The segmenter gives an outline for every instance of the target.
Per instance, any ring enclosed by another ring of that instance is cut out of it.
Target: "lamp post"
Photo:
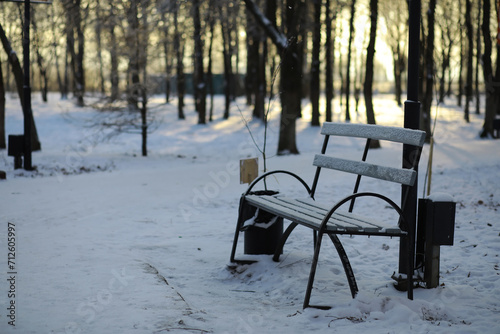
[[[31,144],[31,136],[32,138],[31,127],[33,122],[33,118],[31,106],[30,68],[30,24],[31,18],[30,7],[31,3],[38,4],[51,4],[52,0],[0,0],[0,1],[11,2],[24,3],[24,15],[23,38],[23,70],[24,74],[23,81],[23,97],[22,95],[23,102],[22,106],[23,110],[24,126],[24,146],[23,150],[24,156],[24,170],[33,170],[31,151],[32,151]]]
[[[408,58],[407,97],[407,99],[404,104],[404,128],[420,129],[420,103],[418,99],[419,75],[419,57],[421,2],[420,0],[409,0],[409,35]],[[416,228],[417,202],[417,187],[403,186],[402,197],[406,194],[406,199],[402,199],[404,207],[404,217],[408,225],[408,227],[413,232],[408,235],[415,236]],[[408,273],[407,255],[410,250],[415,255],[415,240],[410,240],[413,250],[407,249],[407,242],[400,242],[399,267],[399,272],[409,275],[413,275],[413,273]],[[410,168],[416,151],[415,147],[405,144],[403,147],[403,168]],[[403,280],[397,283],[400,286],[404,285]],[[415,180],[415,184],[418,184],[418,180]]]

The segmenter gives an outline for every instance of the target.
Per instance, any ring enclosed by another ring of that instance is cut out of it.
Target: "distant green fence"
[[[149,78],[150,85],[150,89],[151,93],[156,94],[164,94],[166,90],[166,80],[165,76],[159,75],[150,75]],[[225,79],[223,74],[214,74],[212,77],[212,82],[213,86],[214,94],[224,94],[224,86]],[[245,75],[241,74],[239,75],[235,75],[235,93],[238,97],[244,94],[244,83]],[[190,73],[185,73],[185,94],[193,94],[194,90],[193,81],[193,75]],[[170,77],[170,91],[173,95],[177,93],[177,76]],[[209,88],[207,84],[207,95],[209,92]]]

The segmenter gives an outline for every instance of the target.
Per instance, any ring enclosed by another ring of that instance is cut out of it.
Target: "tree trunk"
[[[170,100],[170,94],[171,88],[170,84],[171,70],[171,58],[169,50],[169,35],[168,30],[169,26],[168,22],[166,18],[166,14],[167,8],[161,8],[161,20],[163,23],[163,27],[162,31],[163,35],[162,41],[164,54],[165,66],[165,103],[169,104]]]
[[[264,37],[262,33],[259,33],[258,46],[259,46],[258,53],[258,58],[257,75],[255,95],[255,109],[254,113],[259,119],[264,120],[265,110],[266,86],[267,88],[266,77],[266,72],[267,48],[265,35]]]
[[[463,1],[459,0],[459,22],[460,30],[459,28],[460,52],[459,68],[458,69],[459,73],[458,84],[457,101],[457,105],[461,107],[462,106],[463,88],[463,74],[464,52],[464,44],[462,26],[462,2]]]
[[[469,106],[472,99],[473,85],[473,46],[474,48],[473,37],[474,37],[473,30],[471,15],[472,7],[471,0],[466,0],[466,16],[465,18],[466,22],[467,44],[467,62],[466,89],[466,96],[464,114],[464,118],[466,122],[471,122],[469,117],[470,113]]]
[[[490,27],[490,23],[491,7],[490,0],[483,0],[483,18],[482,29],[484,44],[483,71],[485,86],[486,98],[485,117],[483,127],[480,136],[482,138],[493,137],[494,133],[493,126],[493,122],[500,106],[500,61],[497,56],[497,66],[496,73],[493,73],[493,67],[491,58],[492,50],[492,45]],[[500,38],[497,42],[497,54],[500,54]]]
[[[142,26],[138,32],[139,39],[137,45],[139,52],[139,68],[142,73],[142,82],[140,86],[141,96],[141,122],[142,144],[142,156],[148,156],[147,145],[148,127],[147,112],[148,98],[147,65],[148,61],[147,56],[147,50],[149,43],[149,29],[148,25],[149,3],[150,0],[140,0],[141,9]]]
[[[117,25],[116,21],[115,10],[114,6],[113,1],[109,1],[109,15],[108,19],[107,26],[109,30],[110,40],[110,51],[109,49],[110,57],[110,75],[111,89],[110,100],[113,101],[117,100],[119,97],[119,85],[118,62],[119,62],[118,55],[118,49],[116,36],[115,29]]]
[[[480,114],[480,106],[479,75],[482,49],[481,44],[481,0],[478,0],[477,9],[478,7],[477,13],[477,17],[476,40],[476,54],[475,61],[476,59],[475,74],[475,92],[476,110],[476,114]]]
[[[434,60],[433,56],[434,50],[434,34],[436,0],[430,0],[427,15],[427,26],[428,26],[426,47],[425,50],[425,88],[424,97],[422,103],[422,120],[421,125],[423,126],[423,130],[427,132],[427,140],[430,141],[431,129],[431,109],[433,94],[434,72]]]
[[[398,106],[402,106],[402,102],[401,98],[402,92],[402,74],[404,70],[404,62],[402,53],[400,49],[399,42],[398,42],[394,51],[393,49],[393,59],[394,63],[393,65],[394,69],[395,87],[395,99]]]
[[[274,97],[274,82],[277,77],[276,68],[276,54],[275,49],[271,47],[273,44],[268,42],[266,38],[265,42],[267,46],[266,48],[267,52],[266,58],[270,60],[269,73],[270,82],[268,94],[269,98]],[[277,0],[266,0],[266,17],[271,23],[275,30],[277,30]],[[272,49],[272,54],[270,53]]]
[[[84,60],[85,42],[84,33],[84,29],[81,15],[80,10],[78,10],[76,29],[78,50],[78,54],[76,56],[76,61],[75,76],[77,92],[77,101],[79,106],[84,106],[85,82]],[[79,9],[80,5],[80,0],[77,0]]]
[[[238,1],[233,5],[228,7],[229,13],[229,40],[229,62],[231,67],[230,82],[231,83],[230,87],[231,101],[236,101],[237,89],[237,83],[236,76],[239,71],[238,69],[239,59],[239,35],[238,24],[239,10],[240,6]],[[233,57],[235,62],[233,64]]]
[[[245,80],[244,84],[246,99],[246,103],[248,106],[253,105],[254,97],[254,89],[253,87],[254,83],[255,69],[256,65],[255,52],[254,53],[255,47],[253,46],[254,40],[252,37],[254,29],[257,29],[255,20],[252,15],[250,11],[246,11],[246,45],[247,55]],[[224,31],[224,21],[222,9],[221,10],[221,27],[223,38],[225,38]]]
[[[233,80],[231,58],[230,51],[231,53],[231,42],[228,15],[224,15],[224,10],[222,6],[219,7],[220,12],[221,30],[223,46],[224,83],[225,103],[225,107],[223,117],[224,119],[228,119],[230,114],[231,94],[231,85],[233,84]]]
[[[350,103],[349,98],[350,100],[350,72],[352,41],[354,33],[354,26],[355,8],[356,0],[351,0],[351,15],[349,23],[349,35],[348,50],[347,61],[346,78],[345,93],[346,99],[345,103],[346,111],[345,118],[347,122],[351,120],[349,107]]]
[[[209,120],[210,122],[213,120],[214,100],[213,74],[212,72],[213,50],[213,46],[215,27],[215,16],[212,11],[209,18],[210,38],[208,54],[207,80],[208,84],[208,92],[210,96]],[[215,5],[213,0],[210,3],[210,8],[214,8]]]
[[[127,9],[127,17],[126,17],[128,24],[126,40],[126,44],[128,48],[128,57],[127,100],[131,109],[138,110],[140,106],[138,106],[140,94],[140,77],[139,79],[140,68],[139,61],[140,63],[139,34],[139,27],[138,8],[137,3],[130,3]]]
[[[65,100],[69,98],[68,97],[70,86],[69,71],[70,73],[69,54],[69,40],[67,37],[66,42],[66,47],[64,55],[64,68],[63,81],[63,85],[61,91],[61,100]]]
[[[74,84],[73,91],[77,101],[77,106],[84,106],[85,81],[83,61],[84,59],[84,51],[85,41],[83,25],[83,21],[81,13],[81,0],[75,0],[73,1],[65,0],[63,4],[66,10],[66,29],[68,46],[68,50],[71,57],[71,69],[72,71]],[[77,43],[76,51],[75,48],[75,43]]]
[[[321,11],[322,5],[321,0],[314,0],[314,19],[313,26],[314,24],[313,37],[313,45],[312,56],[311,71],[310,94],[310,98],[312,106],[312,113],[311,126],[320,126],[319,96],[320,98],[320,55],[321,33]]]
[[[104,69],[102,53],[102,27],[103,21],[101,17],[100,1],[98,0],[96,2],[96,19],[95,28],[97,53],[97,57],[99,65],[99,88],[100,92],[104,97],[105,93],[105,88]]]
[[[325,93],[326,97],[325,122],[332,122],[332,101],[334,97],[333,76],[334,61],[333,54],[332,32],[332,28],[331,7],[330,0],[326,0],[326,11],[325,15],[326,25],[326,36],[325,47],[326,51],[325,56]]]
[[[265,44],[265,38],[250,13],[248,13],[247,18],[247,72],[246,77],[247,103],[254,104],[253,117],[263,120],[264,118],[265,90],[264,88],[265,84],[265,49],[263,45]]]
[[[58,48],[59,50],[58,37],[56,32],[56,28],[55,13],[53,9],[53,6],[51,6],[51,23],[53,42],[54,50],[54,54],[55,68],[57,81],[60,93],[61,93],[61,99],[62,99],[66,98],[62,96],[62,94],[64,90],[63,86],[63,82],[60,71],[59,57]]]
[[[116,36],[115,34],[114,27],[110,28],[111,46],[110,55],[111,69],[110,74],[111,90],[110,101],[114,101],[119,98],[119,82],[118,65],[119,59],[118,61],[117,46]]]
[[[177,84],[178,106],[178,119],[186,119],[183,111],[184,101],[185,82],[184,69],[183,59],[184,55],[184,48],[181,44],[180,32],[178,18],[179,5],[176,0],[174,3],[174,41],[174,48],[176,51],[176,64]]]
[[[23,90],[24,75],[16,52],[12,48],[10,43],[1,24],[0,25],[0,39],[8,58],[8,60],[11,65],[15,80],[18,93],[22,107],[24,105]],[[31,117],[31,147],[32,151],[37,151],[41,150],[41,145],[39,141],[36,127],[34,117]],[[32,114],[32,110],[28,111]]]
[[[300,19],[303,9],[302,3],[298,0],[287,0],[285,12],[285,23],[287,30],[287,35],[288,47],[282,56],[281,77],[282,93],[281,91],[282,110],[280,124],[280,129],[278,145],[278,155],[291,154],[299,154],[296,144],[296,121],[297,115],[300,115],[301,107],[301,89],[302,75],[299,56],[298,55],[299,51],[298,38]]]
[[[373,92],[374,61],[378,14],[378,0],[370,0],[370,16],[371,20],[370,33],[370,38],[369,43],[367,48],[366,67],[366,71],[364,85],[363,89],[366,109],[367,123],[370,124],[376,124],[372,98]],[[378,140],[373,140],[370,145],[371,148],[379,148],[380,144]]]
[[[443,103],[444,102],[445,92],[445,80],[447,64],[446,55],[444,45],[444,41],[443,39],[441,54],[442,61],[441,66],[441,74],[439,78],[439,90],[438,99],[439,103]]]
[[[286,35],[280,33],[270,21],[265,19],[263,15],[253,1],[249,0],[244,0],[247,7],[275,45],[281,55],[281,101],[282,107],[278,145],[278,155],[289,154],[299,154],[298,150],[296,146],[296,128],[295,123],[301,109],[301,78],[302,74],[301,70],[297,39],[298,39],[299,27],[301,21],[300,17],[303,13],[303,2],[299,0],[287,0],[284,12],[284,24],[286,27]]]
[[[342,53],[340,53],[339,58],[339,63],[338,67],[340,83],[340,90],[339,99],[340,111],[342,111],[343,107],[343,102],[345,89],[345,85],[344,74],[343,76],[344,69]],[[343,32],[342,24],[340,24],[340,27],[339,36],[342,36]],[[342,44],[343,43],[339,42],[339,53],[342,48]]]
[[[203,56],[203,44],[201,32],[200,1],[198,0],[194,0],[193,3],[194,9],[193,7],[194,15],[193,19],[194,23],[194,28],[195,60],[195,79],[194,81],[195,89],[196,109],[198,113],[198,124],[206,124],[206,84],[204,76]]]
[[[40,90],[43,102],[48,102],[48,78],[47,67],[45,64],[44,58],[40,52],[40,42],[39,33],[37,27],[36,21],[34,18],[31,22],[35,34],[34,43],[34,49],[36,57],[36,62],[38,66],[40,79]]]

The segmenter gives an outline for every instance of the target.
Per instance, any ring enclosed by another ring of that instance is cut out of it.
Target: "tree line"
[[[375,56],[378,49],[385,45],[392,55],[393,90],[397,103],[401,105],[405,86],[408,28],[408,0],[191,0],[54,0],[51,6],[32,6],[32,80],[46,102],[48,90],[59,91],[63,99],[72,96],[77,106],[85,106],[86,93],[91,91],[103,96],[99,108],[126,111],[133,118],[130,126],[143,135],[142,153],[147,156],[147,135],[150,130],[148,103],[158,75],[163,83],[166,104],[176,98],[178,118],[184,119],[187,74],[192,78],[192,89],[199,123],[204,124],[214,118],[214,74],[223,74],[225,103],[222,118],[230,117],[230,107],[237,95],[242,91],[256,118],[266,120],[266,99],[280,97],[281,114],[278,154],[298,154],[295,138],[295,120],[301,116],[301,102],[304,97],[310,99],[312,110],[311,126],[320,125],[320,120],[331,121],[333,110],[332,100],[337,95],[346,121],[350,120],[353,107],[357,110],[362,93],[368,123],[376,123],[373,102],[373,85],[382,69]],[[499,61],[500,41],[497,37],[500,1],[482,0],[422,0],[419,98],[422,103],[421,126],[431,135],[431,104],[436,100],[442,103],[447,96],[455,96],[457,105],[463,108],[465,121],[469,121],[470,112],[480,113],[480,95],[485,96],[485,120],[481,136],[493,136],[493,121],[500,112],[500,70]],[[4,52],[0,54],[0,148],[5,147],[4,115],[6,91],[22,91],[22,70],[17,55],[22,49],[22,7],[17,3],[0,2],[0,36]],[[324,116],[320,111],[320,94],[325,96]],[[354,95],[355,106],[351,106],[351,94]]]

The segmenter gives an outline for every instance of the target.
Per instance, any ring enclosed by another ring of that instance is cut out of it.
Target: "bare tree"
[[[58,10],[57,6],[50,6],[50,18],[52,38],[53,57],[54,57],[56,75],[59,91],[61,95],[60,99],[67,99],[67,86],[64,86],[64,82],[61,74],[60,61],[60,39],[59,35],[60,31],[58,29],[60,16]]]
[[[202,38],[200,10],[201,0],[194,0],[192,5],[194,28],[194,46],[195,70],[193,84],[194,82],[195,100],[196,110],[199,116],[198,121],[199,124],[206,124],[206,86],[203,61],[204,57],[203,50],[203,42]]]
[[[119,97],[119,79],[118,66],[119,62],[118,49],[118,45],[116,33],[116,29],[118,24],[118,19],[116,15],[116,9],[113,0],[109,0],[109,15],[107,21],[107,27],[109,35],[110,47],[109,54],[110,52],[110,75],[111,91],[110,100],[113,101],[117,100]]]
[[[422,118],[421,125],[426,132],[429,140],[430,140],[431,128],[431,107],[433,98],[434,70],[435,72],[434,55],[435,25],[435,16],[436,0],[430,0],[429,3],[427,13],[427,31],[424,57],[425,63],[425,77],[424,81],[425,89],[422,101]]]
[[[178,1],[174,1],[173,16],[174,14],[174,48],[176,51],[176,65],[177,85],[178,107],[178,119],[185,119],[185,117],[183,109],[184,105],[185,83],[184,65],[183,61],[184,55],[184,43],[181,38],[181,34],[182,34],[180,25],[179,18],[180,5]]]
[[[66,12],[66,25],[67,45],[69,54],[71,57],[71,68],[74,84],[73,91],[76,98],[78,106],[84,106],[85,81],[84,60],[85,44],[84,21],[88,7],[82,8],[81,0],[61,0]]]
[[[477,16],[476,39],[476,55],[475,59],[476,63],[475,68],[475,92],[476,110],[476,114],[480,114],[480,91],[479,87],[480,85],[479,81],[480,63],[482,49],[481,40],[481,0],[478,0],[477,7]]]
[[[49,82],[48,73],[48,66],[46,61],[42,53],[46,46],[40,44],[43,42],[38,29],[37,19],[32,19],[31,22],[34,32],[34,36],[33,41],[34,45],[34,49],[36,57],[36,61],[39,70],[40,88],[42,99],[42,101],[47,102],[48,100],[48,80]],[[48,19],[48,17],[46,17],[44,21]]]
[[[298,42],[301,19],[304,3],[299,0],[287,0],[284,9],[284,33],[279,32],[273,25],[261,12],[252,0],[244,0],[247,7],[260,25],[265,31],[276,47],[281,55],[281,97],[282,107],[278,145],[278,154],[299,154],[296,144],[296,119],[301,110],[301,71]]]
[[[472,9],[472,5],[470,0],[466,0],[466,6],[465,19],[466,23],[467,43],[467,63],[466,86],[466,96],[464,112],[464,118],[466,122],[470,121],[470,113],[469,106],[472,99],[473,85],[473,62],[474,40],[474,36],[472,22],[471,13]]]
[[[448,88],[451,83],[451,73],[450,75],[451,68],[452,52],[455,41],[460,28],[455,24],[456,16],[457,16],[456,1],[450,0],[440,1],[438,6],[440,12],[436,19],[438,25],[441,33],[441,41],[440,50],[441,57],[440,62],[439,87],[439,95],[438,100],[440,103],[444,102],[444,98],[446,94],[446,77],[448,74]]]
[[[127,99],[131,112],[139,112],[141,121],[140,124],[140,130],[142,138],[142,156],[147,156],[147,145],[148,123],[147,112],[148,96],[147,65],[148,61],[147,54],[149,44],[150,26],[149,28],[150,0],[136,0],[130,2],[126,9],[127,21],[128,25],[127,30],[127,41],[129,61],[128,76],[128,86]]]
[[[96,37],[97,56],[99,71],[99,89],[102,95],[106,94],[105,93],[104,67],[102,53],[102,41],[103,21],[101,4],[99,0],[97,0],[95,4],[95,15],[96,15],[94,28]]]
[[[231,35],[230,28],[229,15],[230,11],[228,3],[224,3],[219,7],[221,31],[223,41],[223,55],[224,77],[224,82],[225,104],[223,119],[229,119],[230,106],[232,97],[231,91],[232,93],[231,86],[234,84],[233,79],[233,75],[231,59]]]
[[[464,52],[465,48],[464,48],[463,17],[462,0],[459,0],[458,5],[459,14],[458,16],[459,28],[459,35],[460,51],[458,71],[459,73],[458,83],[457,102],[457,106],[462,106],[462,98],[464,93],[463,76],[463,66],[465,57]]]
[[[377,27],[378,13],[378,0],[370,0],[370,15],[371,21],[370,30],[370,38],[369,43],[367,48],[366,67],[366,71],[364,85],[363,89],[365,101],[367,121],[368,124],[376,124],[373,103],[373,84],[374,62],[375,48]],[[378,140],[374,140],[370,144],[372,148],[377,148],[381,146]]]
[[[24,74],[22,69],[16,52],[12,49],[11,44],[1,24],[0,25],[0,39],[4,49],[7,55],[8,59],[13,71],[17,89],[21,104],[24,106],[23,91],[23,78]],[[39,141],[36,127],[34,117],[30,117],[31,119],[31,150],[36,151],[41,150],[41,145]],[[32,114],[32,110],[28,111]]]
[[[172,4],[161,0],[157,0],[157,8],[160,13],[161,31],[161,42],[163,46],[165,66],[165,102],[168,103],[170,102],[171,88],[171,84],[172,60],[173,58],[170,37],[169,31],[170,29],[170,23],[168,19],[167,15],[172,9]]]
[[[354,34],[354,21],[356,9],[355,4],[356,6],[356,0],[351,0],[351,8],[350,12],[351,14],[349,22],[349,35],[348,48],[347,63],[346,76],[345,93],[346,99],[345,103],[346,111],[345,117],[346,121],[350,121],[351,117],[350,116],[350,109],[349,105],[350,93],[350,70],[352,45],[352,41]]]
[[[336,25],[331,23],[334,19],[331,15],[332,12],[330,0],[326,0],[325,23],[326,28],[325,53],[325,93],[326,97],[325,114],[325,122],[332,122],[332,101],[334,97],[334,83],[333,79],[334,59],[333,55],[334,53],[332,39],[333,39],[332,31]]]
[[[214,97],[213,72],[212,67],[213,61],[213,46],[215,30],[216,16],[214,11],[209,11],[207,15],[208,15],[207,19],[210,33],[210,37],[208,53],[207,79],[208,94],[211,96],[210,97],[209,119],[210,123],[213,119],[214,101]],[[210,0],[209,4],[209,8],[215,8],[215,0]]]
[[[497,59],[496,70],[494,74],[491,56],[492,52],[492,37],[490,28],[491,5],[490,0],[483,0],[483,18],[482,29],[484,44],[483,69],[483,73],[486,95],[485,117],[483,127],[480,136],[484,138],[489,136],[493,137],[493,122],[500,109],[500,61],[498,55],[500,55],[500,35],[497,39],[496,50],[497,48]],[[500,30],[500,21],[498,27]]]
[[[405,0],[399,0],[395,1],[384,1],[381,13],[384,17],[386,24],[387,31],[386,42],[389,46],[392,52],[393,58],[393,69],[395,89],[395,99],[399,106],[401,106],[402,102],[401,98],[403,89],[403,75],[406,70],[406,48],[405,44],[408,33],[408,28],[407,24],[408,16],[408,11],[404,9],[403,2]]]
[[[322,0],[313,0],[314,8],[313,33],[313,45],[312,54],[311,71],[310,94],[310,98],[312,106],[312,113],[311,126],[320,126],[319,96],[320,98],[320,56],[321,34],[321,16]]]

